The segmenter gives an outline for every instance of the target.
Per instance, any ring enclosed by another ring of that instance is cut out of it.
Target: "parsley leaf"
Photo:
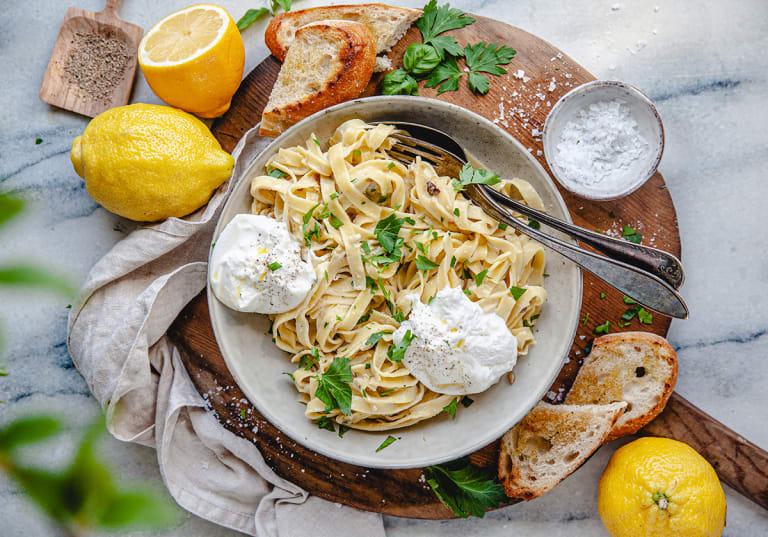
[[[236,24],[238,29],[242,31],[264,16],[270,13],[270,9],[263,7],[258,9],[248,9],[244,15],[238,20]]]
[[[431,44],[443,59],[446,53],[456,56],[461,55],[462,50],[453,36],[437,36],[441,33],[455,29],[459,29],[473,23],[475,19],[467,16],[465,12],[455,8],[451,8],[449,4],[438,6],[436,0],[431,0],[424,8],[422,16],[415,23],[421,32],[424,44]]]
[[[329,218],[331,226],[336,229],[337,229],[343,226],[344,224],[335,214],[331,213]]]
[[[384,335],[393,333],[390,331],[382,331],[371,334],[367,340],[366,339],[365,345],[375,346],[381,339]]]
[[[352,381],[352,373],[349,359],[342,357],[336,357],[331,364],[326,372],[319,376],[313,377],[318,381],[318,385],[315,395],[319,399],[326,404],[325,413],[338,407],[341,411],[343,415],[351,415],[351,407],[352,391],[349,383]]]
[[[438,88],[437,93],[439,95],[447,91],[454,91],[458,90],[458,83],[463,73],[458,66],[456,57],[450,55],[446,60],[435,68],[432,72],[429,80],[426,82],[425,87],[431,87]]]
[[[278,6],[283,8],[288,13],[291,9],[293,0],[271,0],[271,4],[273,15],[276,10]]]
[[[381,86],[383,95],[418,95],[418,84],[416,80],[402,68],[399,68],[386,74],[382,79]]]
[[[637,313],[638,310],[634,307],[627,309],[621,316],[625,321],[629,321],[633,318],[634,318]]]
[[[350,427],[343,425],[340,424],[339,426],[338,435],[340,438],[343,438],[344,434],[350,429]]]
[[[443,407],[443,411],[450,415],[452,419],[455,419],[456,415],[456,411],[457,407],[458,399],[453,399],[447,406]]]
[[[400,342],[393,345],[387,350],[387,355],[391,361],[396,362],[401,362],[404,357],[406,351],[411,342],[414,338],[411,330],[407,330]]]
[[[510,287],[510,292],[515,300],[517,301],[526,291],[526,289],[515,286]]]
[[[281,178],[287,175],[286,173],[281,170],[274,168],[269,168],[267,174],[272,177],[277,178]],[[264,9],[266,8],[261,8]]]
[[[274,262],[267,265],[267,266],[270,270],[271,271],[275,271],[281,268],[283,266],[278,262]]]
[[[336,432],[334,425],[334,421],[330,418],[326,416],[321,416],[321,417],[313,421],[320,429],[324,429],[332,432]]]
[[[637,231],[630,226],[625,224],[622,229],[622,236],[629,241],[638,244],[640,243],[642,238],[642,234]]]
[[[488,272],[488,268],[479,273],[474,276],[474,279],[477,286],[481,285]]]
[[[539,222],[533,219],[529,218],[528,221],[528,226],[534,229],[539,230],[540,230],[541,227]]]
[[[467,396],[464,396],[461,400],[462,405],[466,408],[468,408],[474,401],[474,400]]]
[[[636,304],[636,301],[625,295],[624,296],[623,294],[622,299],[625,304],[631,305]]]
[[[437,268],[440,266],[423,255],[419,255],[416,259],[416,264],[417,270],[421,270],[425,271]]]
[[[384,449],[396,441],[395,437],[391,435],[388,435],[386,439],[377,447],[376,451],[377,453],[382,450]]]
[[[442,504],[456,515],[465,518],[469,516],[484,517],[485,509],[496,508],[507,498],[502,486],[495,482],[491,471],[474,466],[465,459],[461,459],[450,463],[426,467],[424,471],[427,482],[433,490]]]
[[[397,243],[398,235],[403,223],[406,221],[406,218],[398,218],[394,212],[384,219],[380,220],[375,227],[374,232],[380,244],[386,251],[391,253],[398,246]]]
[[[459,178],[451,180],[454,190],[459,191],[463,191],[465,186],[472,184],[477,184],[494,185],[500,182],[499,176],[484,169],[475,169],[468,163],[466,163],[459,173]]]
[[[489,82],[488,78],[480,74],[482,72],[497,75],[505,74],[507,71],[498,65],[507,65],[515,55],[516,51],[508,46],[492,43],[488,45],[483,41],[474,45],[468,44],[464,50],[465,61],[470,71],[469,76],[469,85],[471,90],[480,94],[484,94],[488,92],[489,88]]]
[[[646,324],[652,324],[653,317],[651,313],[641,307],[637,312],[638,319],[641,323]]]
[[[610,330],[611,322],[609,321],[604,321],[606,322],[602,324],[595,327],[594,332],[597,334],[601,333],[608,334]]]

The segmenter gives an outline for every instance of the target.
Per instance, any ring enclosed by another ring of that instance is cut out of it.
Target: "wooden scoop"
[[[43,79],[39,96],[42,101],[61,108],[92,117],[110,108],[128,103],[136,71],[138,46],[143,34],[143,28],[119,19],[118,12],[122,0],[107,0],[104,11],[94,13],[71,7],[67,10],[56,41],[52,55]]]

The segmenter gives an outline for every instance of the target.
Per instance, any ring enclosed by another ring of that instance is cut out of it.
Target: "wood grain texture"
[[[42,81],[39,98],[46,103],[90,117],[94,117],[107,109],[128,104],[136,72],[138,47],[143,35],[143,29],[137,25],[126,22],[119,18],[118,13],[121,0],[107,0],[104,11],[94,13],[71,7],[67,10],[56,41],[53,52]],[[106,37],[121,40],[131,52],[132,56],[128,59],[127,67],[120,81],[112,89],[109,98],[100,100],[94,98],[67,81],[63,72],[66,61],[71,51],[74,37],[77,33],[96,34]]]
[[[250,405],[227,369],[216,344],[210,323],[205,292],[190,303],[171,329],[170,335],[179,345],[193,381],[225,427],[255,443],[278,474],[321,497],[363,509],[399,516],[430,519],[452,518],[452,513],[442,506],[427,485],[421,481],[422,470],[380,470],[357,467],[321,456],[286,438]],[[477,17],[476,23],[453,33],[461,44],[479,41],[500,42],[519,51],[508,68],[510,73],[501,77],[492,77],[489,95],[478,97],[470,93],[463,78],[458,92],[449,92],[437,97],[435,90],[420,88],[420,94],[458,104],[494,121],[527,146],[546,168],[540,136],[533,135],[542,130],[548,111],[564,93],[594,77],[550,44],[517,28],[484,17]],[[657,173],[640,189],[626,198],[609,202],[593,202],[578,198],[560,189],[576,225],[617,234],[623,225],[630,225],[643,233],[643,242],[680,256],[680,239],[674,206],[661,174]],[[584,274],[584,297],[580,323],[568,360],[545,399],[551,402],[562,402],[578,370],[597,325],[609,319],[614,325],[627,308],[620,294],[589,274]],[[258,122],[280,68],[280,62],[269,56],[247,76],[233,100],[230,110],[213,125],[213,132],[226,150],[231,151],[244,133]],[[758,491],[764,499],[766,486],[739,476],[749,470],[744,460],[755,461],[761,454],[752,450],[745,455],[740,451],[716,466],[726,482],[745,483],[739,490]],[[706,454],[733,453],[737,435],[718,423],[720,427],[702,452]],[[660,418],[669,436],[683,434],[679,397],[673,396],[672,410]],[[622,330],[645,330],[666,336],[671,320],[655,314],[652,325],[640,325],[636,318]],[[495,468],[499,444],[498,440],[469,457],[478,466]],[[418,31],[412,28],[390,54],[396,68],[408,44],[421,40]],[[382,73],[374,76],[363,95],[375,95]],[[698,410],[685,407],[701,422],[716,423]],[[522,69],[527,80],[512,75]],[[500,115],[501,100],[506,113]],[[555,89],[548,91],[554,77]]]

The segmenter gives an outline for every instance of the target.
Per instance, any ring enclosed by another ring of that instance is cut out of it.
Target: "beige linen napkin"
[[[161,223],[137,229],[112,248],[91,270],[69,318],[68,345],[73,361],[87,381],[91,391],[105,409],[109,431],[118,439],[156,448],[160,472],[173,498],[185,509],[215,523],[260,537],[339,537],[349,536],[384,537],[381,516],[321,500],[273,473],[254,444],[224,429],[207,409],[203,398],[198,394],[166,332],[183,307],[205,287],[209,244],[217,219],[235,181],[270,140],[259,138],[255,129],[245,134],[233,152],[236,163],[232,177],[201,210],[185,219],[170,218]]]

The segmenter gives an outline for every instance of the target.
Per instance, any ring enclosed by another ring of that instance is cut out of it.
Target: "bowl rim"
[[[392,463],[376,459],[373,455],[363,456],[336,451],[314,442],[311,438],[289,430],[279,416],[268,408],[264,408],[253,400],[239,375],[232,359],[221,344],[218,323],[214,313],[217,300],[210,286],[210,279],[206,276],[206,290],[209,315],[215,337],[225,363],[232,376],[249,401],[276,429],[307,449],[334,460],[369,468],[388,469],[401,469],[418,468],[450,461],[471,454],[497,440],[523,419],[526,414],[542,399],[559,374],[567,358],[578,328],[578,320],[583,302],[583,272],[576,269],[576,287],[574,291],[575,315],[574,322],[564,337],[569,344],[532,398],[532,404],[524,409],[522,404],[516,411],[520,416],[514,421],[488,428],[488,434],[465,443],[460,454],[453,454],[412,457],[408,461]],[[217,221],[211,241],[214,242],[223,229],[223,218],[241,181],[245,181],[255,163],[265,154],[272,154],[284,144],[283,140],[310,123],[339,110],[356,105],[383,101],[406,102],[415,107],[426,105],[441,107],[446,110],[471,115],[475,120],[485,124],[519,149],[520,154],[532,165],[541,176],[552,183],[555,200],[568,222],[572,222],[569,210],[562,196],[546,170],[521,142],[489,120],[470,110],[448,102],[430,98],[410,96],[372,96],[347,101],[322,110],[293,125],[273,140],[243,167],[243,172],[236,180]],[[411,428],[382,431],[364,431],[382,436]],[[209,263],[213,248],[209,248]]]
[[[612,80],[593,80],[572,89],[558,100],[552,108],[546,118],[542,133],[542,144],[545,159],[553,177],[565,190],[582,198],[597,201],[608,201],[622,198],[631,194],[647,182],[658,170],[665,148],[665,136],[663,123],[657,108],[648,96],[635,86],[624,82]],[[660,135],[655,148],[656,155],[646,173],[628,187],[618,193],[613,193],[603,196],[588,194],[573,188],[561,179],[558,174],[558,169],[554,162],[554,156],[550,157],[547,147],[551,148],[553,143],[550,139],[552,135],[553,126],[555,122],[567,103],[598,88],[621,88],[638,100],[646,105],[651,111],[659,127]]]

